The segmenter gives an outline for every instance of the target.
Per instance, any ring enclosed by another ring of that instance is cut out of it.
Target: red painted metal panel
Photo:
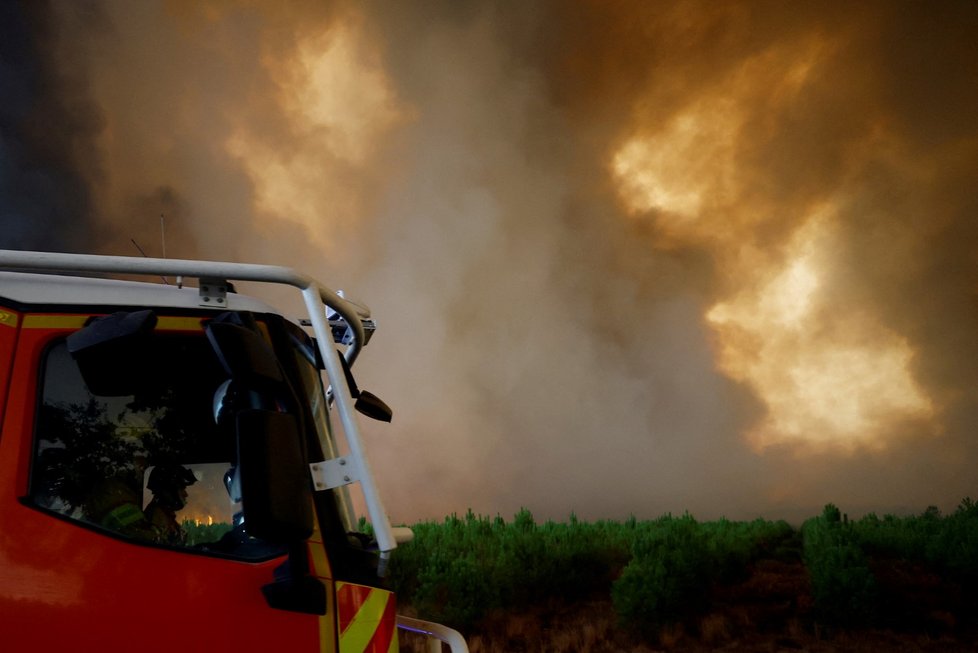
[[[320,651],[318,616],[271,609],[265,602],[259,588],[273,579],[273,570],[282,559],[258,563],[238,562],[130,543],[27,506],[20,499],[26,495],[37,387],[37,368],[43,346],[64,329],[28,329],[21,336],[9,386],[9,398],[0,441],[0,650],[142,651],[171,653],[175,650],[240,651]]]

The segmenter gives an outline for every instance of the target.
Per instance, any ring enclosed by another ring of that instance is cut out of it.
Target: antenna
[[[147,255],[140,245],[136,242],[134,238],[130,238],[131,243],[132,243],[143,257],[147,257]]]
[[[148,258],[146,253],[141,247],[135,240],[134,238],[130,238],[131,243],[134,245],[139,252],[144,258]],[[169,285],[169,284],[165,276],[161,276],[162,281],[165,285]]]

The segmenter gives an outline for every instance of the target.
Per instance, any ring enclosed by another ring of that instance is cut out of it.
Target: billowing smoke
[[[94,146],[101,126],[98,111],[88,94],[84,69],[80,70],[69,61],[61,61],[54,48],[44,44],[57,42],[60,25],[43,7],[35,4],[4,3],[0,8],[0,170],[0,245],[10,248],[26,249],[85,250],[97,242],[91,219],[92,201],[88,181],[98,177]]]
[[[831,500],[854,512],[948,508],[975,490],[978,354],[978,125],[978,7],[973,3],[679,3],[299,2],[119,2],[5,5],[3,50],[0,167],[2,245],[134,254],[132,239],[159,256],[164,224],[167,255],[292,264],[370,304],[382,327],[358,364],[360,381],[395,407],[393,426],[368,426],[368,446],[393,518],[405,522],[462,510],[508,515],[524,505],[542,518],[646,516],[689,510],[699,517],[798,517]]]

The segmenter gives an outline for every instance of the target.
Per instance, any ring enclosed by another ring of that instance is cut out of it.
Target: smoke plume
[[[291,264],[369,303],[381,326],[358,364],[360,382],[395,407],[392,426],[367,426],[368,448],[393,520],[407,522],[466,510],[508,516],[523,505],[541,518],[650,516],[687,510],[701,518],[798,517],[832,500],[852,512],[949,508],[975,491],[978,357],[978,192],[973,178],[978,167],[978,7],[974,3],[842,2],[470,2],[207,2],[104,2],[3,5],[0,177],[1,245],[134,255],[131,238],[159,256],[164,225],[167,256]]]

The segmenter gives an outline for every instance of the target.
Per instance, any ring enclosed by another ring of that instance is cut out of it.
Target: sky
[[[539,519],[652,517],[688,511],[700,519],[804,518],[832,501],[850,514],[952,510],[963,497],[978,497],[978,182],[978,4],[965,0],[937,2],[481,1],[356,2],[211,0],[0,3],[0,247],[138,256],[133,240],[149,255],[280,264],[296,267],[370,305],[380,328],[357,363],[358,381],[394,408],[394,422],[365,424],[366,446],[392,521],[408,523],[466,511],[508,517],[524,506]]]

